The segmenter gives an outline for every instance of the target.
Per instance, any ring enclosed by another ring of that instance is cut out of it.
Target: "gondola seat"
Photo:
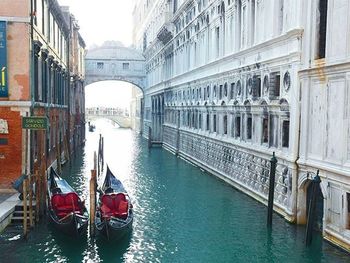
[[[55,212],[59,218],[63,218],[64,217],[68,214],[72,212],[74,212],[78,214],[82,214],[81,206],[80,204],[78,195],[76,193],[72,192],[73,193],[63,194],[55,194],[53,195],[51,200],[52,206]]]
[[[102,204],[101,208],[102,216],[105,218],[115,217],[123,219],[126,219],[128,215],[128,202],[126,199],[125,194],[121,193],[117,193],[119,194],[107,194],[102,196],[101,200]]]

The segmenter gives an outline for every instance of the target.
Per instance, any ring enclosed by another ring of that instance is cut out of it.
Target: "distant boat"
[[[108,239],[118,240],[124,236],[131,231],[133,219],[133,207],[131,203],[130,199],[121,182],[112,173],[108,167],[107,168],[106,176],[102,186],[100,189],[101,193],[96,211],[95,222],[95,226],[98,233],[104,235]]]
[[[94,132],[96,127],[95,125],[90,125],[89,123],[89,132]]]
[[[49,216],[51,221],[56,228],[66,234],[74,236],[79,236],[87,230],[88,222],[88,212],[83,201],[69,184],[57,174],[53,168],[51,168],[48,180],[48,206]]]

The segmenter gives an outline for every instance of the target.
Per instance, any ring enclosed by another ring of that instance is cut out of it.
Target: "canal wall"
[[[251,150],[245,149],[226,141],[205,137],[183,130],[179,130],[179,148],[176,147],[177,140],[176,137],[178,132],[176,128],[164,126],[163,144],[164,148],[195,164],[211,174],[219,178],[260,202],[267,205],[270,164],[270,160],[271,156],[262,152],[256,152],[253,154]],[[292,176],[293,170],[290,163],[285,161],[279,160],[276,171],[276,181],[274,205],[274,210],[284,217],[290,222],[295,222],[295,192],[293,195],[293,181]]]

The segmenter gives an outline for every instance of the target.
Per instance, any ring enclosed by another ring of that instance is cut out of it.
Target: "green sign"
[[[48,124],[48,119],[45,117],[23,117],[22,120],[22,127],[23,129],[38,130],[47,130]]]
[[[8,97],[8,93],[7,74],[7,33],[6,26],[7,26],[5,21],[0,21],[0,98]]]

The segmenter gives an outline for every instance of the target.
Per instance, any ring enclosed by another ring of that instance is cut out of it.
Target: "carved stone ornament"
[[[0,134],[7,134],[9,133],[8,128],[8,124],[6,120],[0,119]]]

